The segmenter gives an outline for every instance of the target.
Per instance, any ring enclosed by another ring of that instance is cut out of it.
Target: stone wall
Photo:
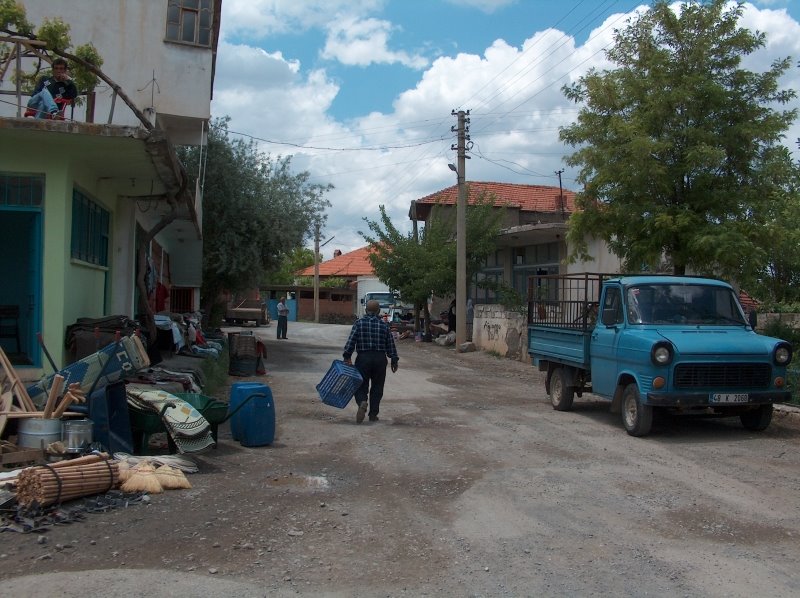
[[[778,320],[782,323],[796,330],[800,329],[800,314],[796,313],[759,313],[758,316],[757,330],[762,331],[768,323],[773,320]]]
[[[530,361],[527,351],[527,314],[514,311],[507,311],[504,306],[495,304],[477,304],[475,310],[473,328],[473,341],[479,350],[494,352],[504,357],[520,360],[526,363]]]

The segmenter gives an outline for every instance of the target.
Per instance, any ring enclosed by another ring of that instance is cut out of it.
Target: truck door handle
[[[596,340],[598,337],[597,333],[593,333],[591,336],[592,340]]]

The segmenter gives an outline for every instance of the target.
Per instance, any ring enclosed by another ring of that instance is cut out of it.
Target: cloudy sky
[[[558,128],[573,121],[578,110],[562,94],[560,87],[577,79],[591,67],[606,68],[603,50],[611,45],[613,32],[648,3],[627,0],[224,0],[212,116],[231,116],[230,131],[259,139],[262,150],[274,156],[291,155],[296,171],[309,171],[313,183],[334,184],[323,240],[333,238],[323,250],[323,259],[329,259],[334,249],[348,251],[365,245],[358,232],[367,230],[362,218],[378,219],[378,207],[384,204],[398,227],[407,230],[409,202],[456,183],[447,163],[455,161],[452,109],[470,110],[471,157],[466,168],[466,179],[558,186],[556,171],[566,167],[561,179],[565,188],[576,190],[574,175],[562,162],[569,149],[558,141]],[[800,0],[754,0],[746,5],[742,24],[767,34],[768,46],[748,58],[744,65],[751,70],[765,70],[774,58],[790,56],[800,63]],[[782,86],[800,91],[800,66],[786,76]],[[800,127],[790,132],[787,144],[800,137]]]

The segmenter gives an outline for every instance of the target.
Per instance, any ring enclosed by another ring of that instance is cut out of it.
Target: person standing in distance
[[[282,295],[277,305],[278,320],[277,325],[277,339],[287,339],[288,320],[289,310],[286,304],[286,297]]]
[[[398,370],[399,357],[388,324],[379,317],[380,305],[375,299],[366,302],[365,315],[354,323],[343,350],[344,363],[352,366],[351,357],[353,352],[357,352],[355,364],[363,379],[362,383],[355,393],[355,397],[358,408],[356,419],[357,423],[363,422],[365,416],[369,410],[369,421],[378,421],[379,408],[383,393],[386,374],[387,356],[390,361],[392,373]]]

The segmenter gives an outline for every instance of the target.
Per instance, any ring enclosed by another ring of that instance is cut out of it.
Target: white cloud
[[[445,0],[446,2],[461,7],[465,6],[477,9],[485,13],[490,14],[499,9],[517,2],[517,0]]]
[[[222,24],[228,36],[243,36],[249,39],[264,39],[275,34],[291,32],[300,32],[313,28],[323,28],[332,20],[345,15],[360,15],[372,13],[385,5],[385,0],[225,0],[222,5]]]
[[[416,69],[424,68],[428,64],[428,60],[418,55],[411,55],[402,51],[393,51],[389,49],[389,38],[393,28],[390,22],[373,18],[363,19],[352,17],[345,17],[331,23],[328,27],[328,36],[321,54],[323,58],[337,60],[347,65],[366,66],[373,63],[399,64]]]
[[[607,68],[603,51],[613,40],[613,29],[623,27],[628,15],[610,15],[581,46],[572,37],[555,30],[533,32],[520,48],[498,39],[480,54],[461,54],[439,57],[423,70],[416,85],[397,95],[391,111],[370,113],[344,123],[331,118],[329,110],[345,80],[333,82],[323,70],[308,71],[305,65],[243,45],[226,44],[220,47],[212,114],[232,116],[231,129],[267,139],[288,141],[305,147],[262,144],[264,150],[275,154],[293,154],[294,168],[311,172],[313,182],[336,185],[329,197],[333,205],[323,238],[337,237],[325,249],[328,258],[336,247],[348,251],[364,245],[357,232],[367,230],[361,218],[378,219],[378,205],[385,205],[397,227],[409,229],[408,202],[454,184],[457,180],[446,164],[455,160],[452,108],[471,108],[472,159],[467,162],[467,179],[558,185],[555,171],[564,167],[562,158],[569,150],[558,139],[558,128],[573,121],[577,110],[562,94],[561,86],[575,80],[591,67]],[[748,5],[741,24],[766,32],[769,45],[746,59],[745,68],[764,71],[775,57],[800,57],[800,25],[781,11],[758,10]],[[342,28],[343,18],[333,30],[372,44],[373,59],[386,48],[390,28],[384,22],[356,19],[357,28]],[[782,84],[800,90],[799,69],[793,67]],[[337,53],[337,59],[356,65],[362,57]],[[574,189],[574,172],[564,172],[564,187]],[[787,135],[791,149],[800,132],[795,126]],[[342,151],[356,147],[387,148],[379,151]]]

